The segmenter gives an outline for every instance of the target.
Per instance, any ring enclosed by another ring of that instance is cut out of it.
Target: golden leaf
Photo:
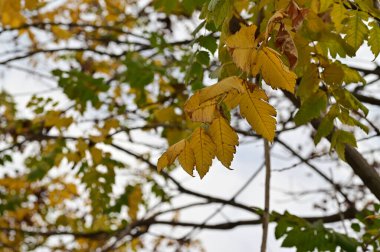
[[[256,50],[257,44],[255,40],[255,33],[257,28],[254,24],[250,26],[243,26],[238,32],[231,36],[227,38],[226,43],[228,47],[231,51],[233,60],[237,66],[250,75],[252,69],[256,63],[257,49]]]
[[[284,89],[292,93],[294,93],[295,84],[296,80],[296,75],[292,72],[291,72],[287,66],[285,66],[280,58],[280,55],[274,50],[268,47],[264,47],[258,52],[257,59],[257,64],[252,71],[253,75],[256,75],[260,70],[263,78],[268,85],[275,89],[280,88]]]
[[[225,97],[230,94],[235,95],[236,95],[236,91],[238,93],[242,93],[244,92],[244,88],[242,84],[243,80],[235,76],[231,76],[231,77],[226,78],[219,82],[215,84],[200,90],[200,103],[202,103],[208,100],[221,96],[225,96]]]
[[[208,87],[202,89],[197,92],[188,100],[184,106],[185,111],[193,121],[200,122],[206,122],[211,123],[214,118],[218,115],[217,109],[219,104],[223,102],[231,109],[237,106],[239,102],[240,98],[240,94],[244,92],[244,88],[242,84],[243,80],[235,76],[233,76],[224,79],[217,83]]]
[[[185,103],[184,108],[185,111],[192,121],[197,122],[210,122],[214,119],[216,114],[217,114],[217,107],[218,101],[216,100],[209,100],[202,103],[200,101],[200,92],[198,91]]]
[[[158,160],[157,167],[157,169],[159,172],[164,168],[174,163],[175,160],[178,156],[183,150],[185,146],[185,141],[184,139],[169,147],[167,151],[164,153],[162,155]]]
[[[190,145],[194,153],[195,158],[196,170],[202,179],[208,171],[212,163],[212,159],[216,156],[216,147],[214,143],[203,128],[199,127],[193,133],[190,141]]]
[[[195,159],[193,150],[192,150],[189,142],[185,140],[183,151],[179,154],[178,159],[180,164],[185,171],[192,176],[193,176],[193,172],[195,164]]]
[[[128,197],[128,214],[132,220],[136,220],[137,218],[137,214],[139,209],[139,205],[142,199],[142,191],[140,186],[138,185],[136,185],[133,190],[131,194]]]
[[[209,128],[209,133],[212,139],[216,146],[216,155],[219,161],[225,166],[229,168],[233,159],[234,153],[236,153],[236,145],[238,145],[238,136],[226,120],[222,117],[219,117],[213,121]]]
[[[241,115],[246,118],[252,129],[269,141],[273,141],[275,133],[276,123],[276,118],[275,120],[276,113],[275,109],[268,103],[268,98],[264,91],[257,86],[256,85],[252,92],[246,85],[246,92],[242,96],[239,106]]]

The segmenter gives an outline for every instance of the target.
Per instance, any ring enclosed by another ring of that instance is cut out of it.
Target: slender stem
[[[271,173],[270,154],[270,150],[268,140],[264,139],[264,146],[265,164],[266,168],[265,179],[265,201],[264,206],[263,221],[262,225],[263,231],[261,247],[261,252],[266,252],[266,248],[268,235],[269,215],[270,197],[270,179]]]

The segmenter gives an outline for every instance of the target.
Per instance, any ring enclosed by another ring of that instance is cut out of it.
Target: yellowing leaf
[[[371,50],[375,57],[376,57],[379,55],[380,51],[380,27],[378,22],[376,21],[374,21],[369,24],[371,28],[371,29],[369,32],[368,45],[370,46]]]
[[[242,96],[239,106],[241,115],[246,118],[248,122],[254,130],[268,140],[273,141],[275,133],[276,123],[276,118],[275,120],[276,113],[275,109],[268,103],[268,97],[263,90],[256,86],[252,92],[246,86],[246,92]]]
[[[225,98],[228,95],[232,93],[232,95],[236,95],[236,91],[238,93],[242,93],[244,92],[244,88],[242,84],[243,80],[235,76],[234,76],[223,79],[222,81],[221,81],[211,86],[205,88],[200,91],[200,103],[204,102],[210,99],[212,99],[218,97],[222,95],[223,97],[221,98]]]
[[[236,153],[236,145],[238,145],[238,136],[226,120],[222,117],[219,117],[213,121],[209,128],[209,133],[212,139],[216,146],[216,155],[219,161],[225,166],[229,168],[233,159],[234,153]]]
[[[182,140],[169,147],[167,151],[164,153],[162,155],[159,159],[157,165],[157,170],[160,171],[164,168],[174,163],[175,160],[178,156],[183,150],[185,146],[185,140]]]
[[[190,144],[186,139],[185,141],[183,150],[178,157],[179,162],[182,167],[186,172],[192,176],[193,176],[193,172],[195,164],[195,159],[193,150],[191,148]]]
[[[57,26],[52,26],[52,28],[51,29],[55,36],[60,39],[66,40],[72,37],[73,35],[70,31],[66,30],[63,29]]]
[[[323,72],[323,78],[326,83],[330,85],[336,86],[340,86],[342,84],[344,77],[344,72],[340,64],[336,63],[332,63],[325,67],[324,71]]]
[[[306,66],[306,67],[299,86],[298,85],[297,94],[301,99],[301,101],[303,101],[315,92],[316,92],[319,87],[319,82],[320,82],[319,78],[319,74],[318,70],[317,65],[313,64],[310,64]]]
[[[347,35],[345,39],[349,45],[350,45],[356,50],[360,49],[359,48],[363,43],[368,33],[368,28],[366,24],[363,21],[367,20],[368,16],[367,18],[363,13],[358,11],[354,11],[355,14],[347,19],[347,22],[345,28],[345,32]]]
[[[217,107],[218,101],[216,100],[209,100],[202,103],[200,101],[200,92],[197,92],[185,103],[184,108],[185,111],[192,121],[199,122],[210,122],[214,119],[217,112]]]
[[[136,220],[137,218],[137,214],[139,209],[139,205],[142,199],[142,191],[140,186],[136,185],[134,189],[130,195],[128,195],[128,214],[132,220]]]
[[[227,38],[226,43],[228,47],[231,51],[233,60],[237,66],[250,75],[252,69],[256,63],[257,49],[257,42],[255,42],[255,33],[257,28],[254,24],[250,26],[245,26],[241,27],[239,31],[233,35]]]
[[[260,71],[265,82],[273,88],[281,88],[286,90],[292,93],[294,93],[295,84],[296,80],[296,75],[291,71],[290,71],[288,67],[284,65],[278,53],[272,49],[268,47],[263,47],[258,53],[257,60],[257,64],[252,71],[253,75],[255,75]]]
[[[203,128],[199,127],[193,133],[190,141],[190,145],[194,153],[195,158],[196,170],[202,179],[208,171],[212,163],[212,159],[216,156],[216,146],[212,140]]]
[[[39,0],[25,0],[25,8],[29,10],[35,9],[38,5],[39,4]]]
[[[91,147],[90,150],[90,151],[94,165],[97,165],[101,163],[103,158],[103,152],[99,149],[95,147]]]
[[[342,3],[338,2],[333,4],[333,7],[330,15],[333,22],[337,31],[340,32],[344,28],[343,21],[346,17],[348,12],[347,11],[347,10]]]
[[[185,111],[193,121],[200,122],[211,122],[218,114],[217,109],[218,105],[224,102],[231,109],[237,105],[239,101],[240,95],[244,90],[243,85],[242,87],[243,80],[235,76],[229,77],[213,85],[200,90],[193,95],[186,103],[184,107]]]
[[[164,168],[168,166],[169,166],[168,156],[166,152],[164,152],[158,160],[157,165],[157,169],[159,173],[163,168]]]

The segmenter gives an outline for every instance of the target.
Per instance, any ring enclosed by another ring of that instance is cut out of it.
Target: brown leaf
[[[292,2],[291,0],[287,9],[287,13],[292,21],[292,25],[295,30],[298,30],[301,26],[305,18],[309,11],[309,10],[304,8],[300,8],[296,2],[292,0]]]
[[[297,64],[298,56],[298,52],[292,37],[283,24],[282,24],[279,31],[278,30],[277,36],[275,42],[276,46],[281,50],[281,52],[285,54],[288,59],[290,67],[290,69],[294,69],[295,65]]]

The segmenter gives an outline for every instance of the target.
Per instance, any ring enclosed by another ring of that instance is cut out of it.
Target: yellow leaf
[[[153,112],[153,115],[156,121],[161,123],[165,123],[174,121],[176,117],[176,114],[174,110],[174,107],[165,107],[167,108],[162,108],[158,109]]]
[[[164,153],[162,155],[159,159],[157,164],[157,168],[159,172],[164,168],[174,163],[175,160],[178,156],[183,150],[185,146],[185,141],[184,139],[169,147],[167,151]]]
[[[231,95],[235,96],[237,92],[238,93],[242,93],[244,92],[244,88],[242,84],[243,80],[235,76],[234,76],[223,79],[222,81],[221,81],[211,86],[204,88],[200,91],[200,95],[199,99],[200,103],[202,103],[208,100],[222,96],[225,96],[221,98],[225,98],[227,95]]]
[[[133,191],[128,197],[128,215],[132,218],[130,219],[135,220],[137,219],[137,215],[139,208],[139,203],[140,203],[142,198],[142,194],[141,187],[137,185],[136,185]]]
[[[184,170],[189,174],[192,176],[193,176],[193,172],[195,163],[195,159],[193,150],[192,150],[189,142],[185,140],[183,151],[179,154],[178,158],[179,162]]]
[[[211,86],[202,89],[194,94],[186,103],[184,107],[185,111],[193,121],[200,122],[211,122],[218,114],[217,109],[219,103],[220,105],[222,101],[231,109],[237,106],[239,102],[240,98],[240,94],[244,92],[244,88],[242,84],[243,80],[235,76],[231,76]]]
[[[232,53],[233,60],[237,66],[250,75],[252,69],[256,63],[257,49],[256,50],[257,44],[255,40],[255,33],[257,28],[254,24],[250,26],[243,26],[238,32],[231,36],[227,38],[226,43]]]
[[[203,128],[199,127],[193,133],[190,141],[190,145],[194,153],[195,158],[196,170],[202,179],[208,171],[212,163],[212,159],[216,156],[216,147],[214,143]]]
[[[273,141],[275,133],[276,123],[276,118],[275,120],[276,113],[275,109],[268,103],[268,97],[263,90],[256,86],[252,92],[246,85],[246,92],[242,96],[239,106],[241,115],[246,118],[248,122],[255,131],[269,141]]]
[[[185,111],[192,121],[197,122],[210,122],[214,119],[217,114],[217,107],[218,101],[214,99],[215,100],[209,100],[202,103],[200,101],[200,92],[196,92],[193,96],[191,96],[189,100],[185,103],[184,108]]]
[[[280,58],[280,55],[274,50],[268,47],[264,47],[258,52],[257,59],[257,64],[252,70],[253,75],[256,75],[261,69],[262,76],[266,83],[275,89],[280,88],[284,89],[292,93],[294,93],[295,84],[296,80],[296,75],[285,66]]]
[[[38,7],[39,1],[40,0],[25,0],[25,8],[29,10],[32,10]]]
[[[222,117],[218,117],[218,118],[214,120],[209,128],[209,133],[212,139],[216,146],[216,155],[219,161],[225,166],[229,168],[233,159],[234,153],[236,153],[236,145],[238,145],[238,136],[226,120]]]
[[[169,166],[168,157],[167,153],[165,151],[158,160],[157,165],[157,169],[159,173],[163,168],[164,168],[168,166]]]
[[[94,165],[97,165],[101,163],[103,158],[103,152],[99,149],[95,147],[91,147],[90,150],[90,151]]]

